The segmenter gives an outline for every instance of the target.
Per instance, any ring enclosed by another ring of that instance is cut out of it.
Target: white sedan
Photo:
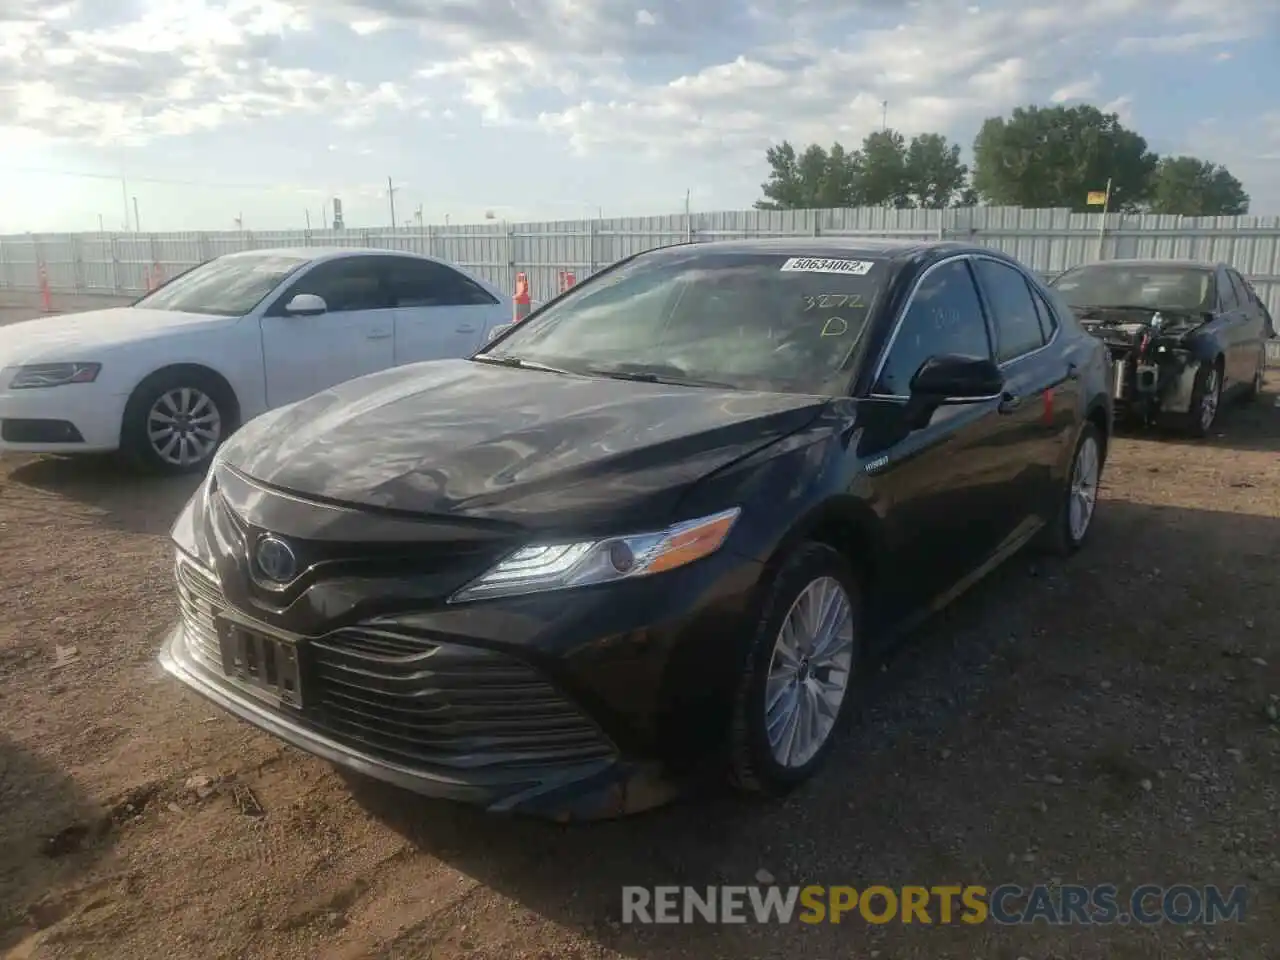
[[[50,317],[0,327],[0,451],[67,454],[120,451],[142,465],[168,474],[202,471],[228,433],[264,411],[294,402],[349,379],[406,363],[469,356],[484,344],[494,329],[512,320],[512,299],[486,283],[436,259],[395,251],[308,248],[246,251],[219,257],[185,272],[132,306]]]

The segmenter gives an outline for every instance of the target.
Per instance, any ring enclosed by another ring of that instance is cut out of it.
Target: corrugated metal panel
[[[622,258],[649,249],[678,243],[759,237],[868,236],[963,240],[1006,251],[1046,276],[1096,258],[1141,257],[1210,259],[1229,262],[1251,279],[1275,316],[1280,317],[1280,217],[1230,217],[1186,218],[1154,215],[1080,214],[1063,209],[979,208],[936,210],[870,208],[819,210],[744,210],[612,219],[320,231],[220,232],[0,236],[0,288],[38,290],[40,264],[44,265],[51,289],[58,292],[139,294],[146,289],[149,276],[168,278],[207,259],[233,251],[279,247],[370,247],[420,252],[453,262],[503,289],[513,291],[516,272],[526,272],[534,300],[545,300],[557,293],[560,271],[572,271],[579,280]]]

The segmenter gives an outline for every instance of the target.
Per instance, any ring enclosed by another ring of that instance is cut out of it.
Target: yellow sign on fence
[[[1107,191],[1090,191],[1087,195],[1087,205],[1097,205],[1101,206],[1106,204],[1107,200]]]

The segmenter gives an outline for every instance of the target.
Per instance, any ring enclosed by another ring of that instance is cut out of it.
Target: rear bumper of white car
[[[123,411],[128,396],[112,394],[97,384],[79,384],[24,390],[7,390],[14,370],[0,370],[0,453],[12,452],[64,454],[73,453],[98,453],[114,451],[119,447]]]

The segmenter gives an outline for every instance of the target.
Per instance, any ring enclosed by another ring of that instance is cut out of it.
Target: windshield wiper
[[[573,372],[535,361],[512,356],[492,356],[485,354],[476,354],[471,359],[475,361],[523,369],[537,370],[574,376]]]
[[[620,367],[586,368],[584,372],[593,376],[629,381],[684,386],[730,389],[738,389],[735,385],[724,382],[658,372],[652,369]]]

